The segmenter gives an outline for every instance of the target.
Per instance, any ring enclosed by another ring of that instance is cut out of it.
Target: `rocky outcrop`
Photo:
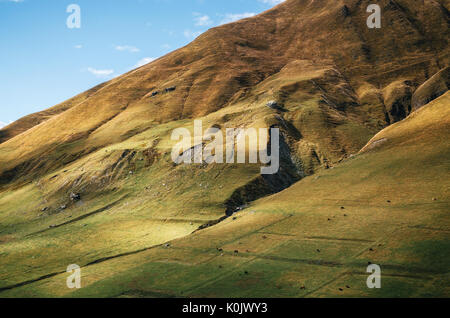
[[[396,81],[389,85],[384,89],[384,102],[387,112],[389,119],[390,124],[400,121],[404,119],[410,114],[412,109],[411,104],[412,94],[414,90],[414,84],[410,81],[406,80],[404,81]]]
[[[71,193],[70,196],[71,201],[75,202],[81,200],[81,195],[78,193]]]
[[[271,100],[273,101],[269,101],[266,105],[268,107],[275,110],[279,110],[283,108],[282,107],[277,101]]]
[[[231,197],[226,202],[226,215],[230,216],[234,213],[240,211],[246,204],[270,194],[281,192],[286,189],[299,180],[305,175],[300,165],[296,162],[295,157],[282,133],[280,136],[280,167],[278,173],[271,175],[261,175],[247,184],[235,190]]]

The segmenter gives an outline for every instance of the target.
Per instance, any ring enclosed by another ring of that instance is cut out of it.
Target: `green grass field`
[[[94,194],[85,207],[73,207],[45,218],[33,203],[45,199],[45,193],[55,191],[63,180],[49,180],[41,187],[35,184],[1,194],[0,261],[0,297],[449,297],[450,231],[449,202],[450,140],[450,97],[448,93],[405,120],[384,130],[376,136],[362,152],[330,169],[324,169],[281,192],[254,202],[247,208],[215,226],[194,232],[199,225],[223,215],[223,198],[231,195],[230,191],[252,180],[258,173],[257,167],[209,167],[205,169],[180,167],[172,170],[159,163],[145,173],[137,173],[120,179],[121,190],[105,189],[98,200]],[[72,263],[82,265],[82,289],[74,290],[67,289],[65,268]],[[382,269],[382,289],[368,289],[366,285],[368,263],[379,264]],[[95,156],[104,156],[103,150],[88,160],[106,163],[108,159],[98,160]],[[79,162],[69,169],[71,174],[84,165]],[[127,145],[115,146],[114,151],[131,148]],[[141,140],[126,141],[139,146]],[[210,180],[219,173],[216,183]]]

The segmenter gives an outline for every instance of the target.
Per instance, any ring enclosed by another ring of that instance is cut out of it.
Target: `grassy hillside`
[[[308,85],[292,82],[290,86],[269,87],[266,96],[270,99],[284,98],[300,87],[316,95],[322,107],[318,125],[333,125],[336,111],[345,117],[352,118],[377,131],[389,124],[402,119],[408,114],[412,91],[448,64],[448,33],[442,31],[448,29],[449,22],[447,1],[384,0],[378,2],[382,8],[384,29],[368,29],[366,24],[367,14],[366,9],[370,1],[344,0],[311,1],[307,0],[289,0],[277,7],[253,18],[211,29],[190,44],[151,63],[114,79],[51,110],[21,120],[0,131],[0,166],[0,186],[14,182],[27,182],[96,150],[121,141],[155,126],[176,120],[198,118],[240,102],[255,99],[253,87],[278,76],[280,72],[298,61],[329,70],[323,79],[309,81]],[[165,89],[176,85],[176,90],[166,93]],[[368,89],[371,93],[370,103],[366,98]],[[309,152],[318,147],[307,147]],[[342,151],[344,144],[335,150]]]
[[[0,131],[0,297],[23,296],[254,296],[448,296],[448,221],[449,96],[445,89],[449,55],[448,44],[448,1],[380,0],[385,28],[370,31],[366,25],[368,1],[346,0],[290,0],[253,18],[211,29],[187,46],[47,110],[22,119]],[[259,164],[229,165],[214,164],[176,165],[171,159],[173,129],[184,127],[193,130],[193,119],[203,120],[203,128],[279,127],[282,135],[281,170],[276,176],[262,177]],[[365,268],[369,262],[382,264],[385,288],[370,292],[365,286]],[[83,266],[83,289],[73,293],[65,287],[65,270],[70,263]],[[424,106],[413,113],[412,99]],[[267,107],[269,101],[277,101],[278,108]],[[224,215],[246,208],[229,219]]]
[[[83,288],[72,293],[65,285],[66,273],[1,292],[2,297],[21,296],[120,297],[139,296],[144,297],[181,296],[222,297],[328,297],[332,296],[411,297],[449,296],[448,256],[450,223],[448,212],[450,183],[445,176],[450,169],[450,107],[450,95],[448,93],[401,122],[384,130],[359,154],[330,169],[304,179],[283,192],[257,201],[243,211],[215,226],[159,246],[106,260],[82,268]],[[382,289],[369,291],[365,284],[368,275],[365,271],[369,262],[382,266]],[[115,242],[123,241],[119,233],[110,233]],[[179,224],[180,229],[188,227]]]

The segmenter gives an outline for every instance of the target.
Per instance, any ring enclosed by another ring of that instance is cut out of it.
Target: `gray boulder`
[[[76,193],[71,193],[70,195],[70,199],[73,201],[77,201],[81,200],[81,198],[80,194]]]
[[[278,102],[271,100],[273,101],[269,101],[266,105],[268,107],[272,109],[280,109],[281,107],[278,103]]]

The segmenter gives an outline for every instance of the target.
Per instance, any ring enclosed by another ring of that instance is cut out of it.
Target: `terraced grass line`
[[[191,292],[196,290],[196,289],[204,287],[212,284],[218,281],[219,280],[231,275],[236,272],[236,269],[240,267],[244,266],[250,263],[256,259],[251,257],[248,261],[241,264],[237,264],[235,267],[230,269],[230,270],[223,272],[212,278],[208,280],[200,282],[200,283],[188,289],[183,291],[183,294],[188,294]]]
[[[450,232],[450,229],[442,229],[429,227],[418,225],[414,226],[408,226],[408,228],[415,229],[426,230],[433,231],[446,232]]]
[[[10,290],[16,288],[31,284],[39,281],[54,277],[55,276],[65,273],[65,271],[61,271],[63,272],[58,272],[45,275],[35,279],[23,282],[13,285],[0,288],[0,293],[4,291]]]
[[[319,286],[315,289],[310,291],[303,295],[304,298],[306,298],[310,295],[315,293],[316,292],[329,285],[346,275],[347,275],[350,273],[346,270],[344,270],[336,275],[335,277],[330,280]]]
[[[235,238],[231,240],[227,241],[223,243],[224,246],[240,240],[251,235],[259,233],[265,229],[282,222],[292,217],[294,215],[290,215],[286,217],[269,224],[262,227],[256,230],[251,232],[247,232],[247,233],[241,236]]]
[[[433,280],[434,278],[435,277],[425,276],[421,276],[405,274],[392,274],[386,273],[382,275],[387,277],[402,278],[406,278],[422,280]],[[351,272],[352,275],[358,275],[362,276],[367,277],[367,273],[362,272],[358,272],[354,271],[356,272]]]
[[[298,259],[284,257],[267,255],[255,254],[250,253],[246,253],[242,254],[238,254],[234,256],[241,257],[251,256],[257,259],[276,261],[294,263],[300,263],[304,264],[320,266],[333,267],[340,267],[345,265],[345,264],[329,261],[318,260]],[[226,253],[229,254],[233,254],[231,253]]]
[[[444,272],[436,270],[432,270],[425,268],[417,267],[411,266],[413,267],[408,267],[400,265],[381,264],[382,268],[387,269],[398,271],[409,272],[411,272],[423,275],[439,275],[446,274],[449,272]]]
[[[327,237],[306,237],[303,239],[310,240],[318,240],[337,241],[344,241],[348,242],[365,243],[376,243],[376,242],[372,240],[356,239],[339,238]]]
[[[262,231],[257,233],[260,233],[258,234],[272,235],[286,237],[291,237],[296,238],[297,236],[298,235],[290,234],[282,233],[268,232]]]
[[[82,268],[97,264],[121,257],[138,254],[149,250],[152,249],[163,246],[165,244],[158,244],[160,245],[156,245],[138,250],[125,253],[123,253],[112,256],[99,259],[86,264],[86,265],[82,266]],[[35,279],[23,282],[13,285],[1,288],[0,289],[0,293],[4,291],[9,290],[27,285],[56,276],[67,272],[63,271],[60,271],[62,272],[57,272],[45,275]]]
[[[138,254],[155,248],[164,246],[165,243],[162,244],[154,245],[150,247],[145,248],[134,251],[123,253],[115,255],[109,257],[105,257],[91,262],[87,264],[84,266],[82,267],[85,267],[101,263],[110,260],[122,257]]]
[[[369,200],[366,204],[364,200],[360,200],[328,199],[323,199],[323,201],[332,201],[336,202],[336,205],[326,204],[314,205],[313,207],[329,207],[333,207],[340,204],[344,204],[350,207],[366,207],[379,208],[383,208],[390,207],[388,208],[418,207],[422,206],[443,205],[449,205],[450,203],[449,201],[431,202],[422,202],[398,204],[393,203],[387,204],[371,204]],[[357,205],[352,205],[347,202],[356,203],[360,203]],[[299,207],[312,207],[311,205],[306,206],[299,205]],[[364,205],[360,204],[364,202]]]
[[[86,214],[78,217],[69,221],[65,222],[55,226],[26,235],[25,237],[28,237],[43,233],[52,230],[69,224],[74,223],[94,215],[101,213],[110,209],[115,206],[121,201],[128,196],[126,195],[125,195],[112,203],[105,206],[92,212]]]

